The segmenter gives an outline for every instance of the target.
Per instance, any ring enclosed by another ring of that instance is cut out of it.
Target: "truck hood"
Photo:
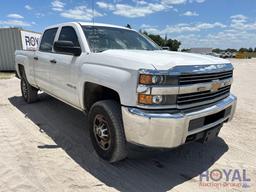
[[[230,63],[229,61],[219,58],[211,56],[198,54],[185,53],[181,52],[166,51],[162,50],[153,51],[141,50],[108,50],[101,53],[107,56],[116,57],[120,59],[129,60],[133,63],[135,62],[145,64],[143,65],[148,64],[152,65],[158,70],[167,70],[175,66],[194,65],[202,65],[223,64]]]

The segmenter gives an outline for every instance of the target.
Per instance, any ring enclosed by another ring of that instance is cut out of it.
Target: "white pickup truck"
[[[131,143],[137,145],[155,148],[173,148],[192,141],[207,141],[217,136],[223,124],[231,120],[234,114],[236,103],[236,97],[230,93],[233,76],[233,67],[229,61],[214,57],[163,50],[149,39],[132,29],[118,26],[103,24],[71,22],[48,27],[43,33],[38,50],[34,51],[16,51],[16,67],[17,73],[21,80],[21,87],[22,95],[27,103],[37,102],[39,89],[54,97],[84,112],[88,112],[90,136],[94,147],[99,156],[110,162],[114,162],[124,159],[127,154],[127,144]]]

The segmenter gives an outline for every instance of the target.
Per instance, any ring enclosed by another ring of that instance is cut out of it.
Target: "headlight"
[[[176,76],[162,75],[154,75],[144,74],[140,74],[139,79],[139,84],[146,85],[178,85],[178,78]]]
[[[163,87],[174,86],[174,87],[178,86],[178,77],[174,75],[169,75],[168,71],[151,71],[141,70],[139,75],[138,86],[141,89],[137,89],[138,95],[138,104],[141,105],[150,105],[154,106],[161,105],[175,105],[176,103],[177,96],[175,95],[153,95],[151,94],[151,90],[158,87]]]
[[[164,77],[160,75],[153,75],[141,74],[139,78],[139,83],[141,84],[148,85],[155,84],[159,84],[163,82]]]
[[[164,79],[164,76],[158,75],[153,75],[152,78],[152,83],[155,84],[159,84],[163,83]]]

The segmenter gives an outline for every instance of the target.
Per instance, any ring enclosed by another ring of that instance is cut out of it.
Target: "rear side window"
[[[44,32],[41,42],[39,50],[41,51],[48,52],[52,52],[52,49],[54,41],[55,36],[58,28],[51,28],[53,29],[49,29]]]
[[[63,27],[62,27],[59,37],[58,41],[59,40],[65,41],[69,41],[73,42],[74,46],[79,47],[80,47],[80,46],[77,35],[73,27],[67,26]]]

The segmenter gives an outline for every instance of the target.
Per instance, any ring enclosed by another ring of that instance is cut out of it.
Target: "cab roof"
[[[132,29],[125,27],[116,25],[101,23],[85,22],[65,22],[67,23],[62,23],[54,25],[52,25],[45,28],[47,29],[54,28],[67,25],[73,24],[85,26],[95,26],[110,27],[124,29],[129,30],[133,30],[134,32],[134,29]]]
[[[98,26],[107,27],[111,27],[124,29],[133,30],[131,29],[126,27],[115,25],[109,24],[99,23],[85,22],[79,22],[80,25],[87,26]]]

